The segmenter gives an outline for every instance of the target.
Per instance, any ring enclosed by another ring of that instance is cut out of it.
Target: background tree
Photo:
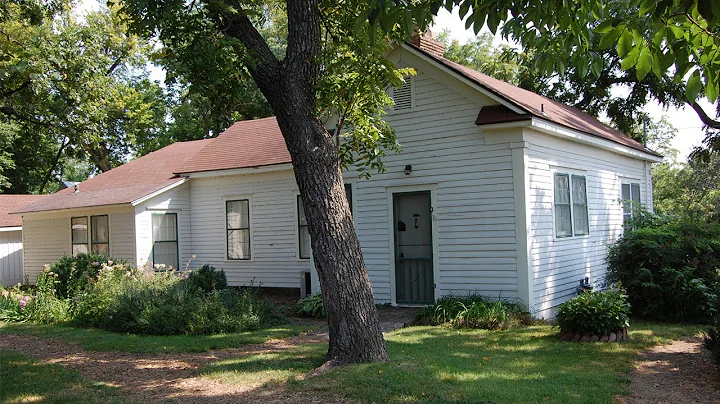
[[[125,160],[132,150],[130,146],[138,135],[161,130],[165,125],[165,114],[158,112],[162,98],[146,95],[158,92],[157,84],[149,82],[144,69],[150,49],[149,44],[126,32],[126,27],[119,21],[115,12],[107,9],[89,13],[80,20],[73,15],[71,1],[45,3],[38,0],[17,1],[5,2],[0,19],[0,50],[4,56],[0,61],[0,121],[12,128],[12,142],[7,153],[15,166],[4,169],[6,193],[44,192],[55,175],[61,174],[62,161],[67,158],[89,159],[97,171],[106,171]]]

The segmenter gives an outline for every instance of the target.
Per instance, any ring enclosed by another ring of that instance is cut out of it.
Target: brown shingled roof
[[[73,187],[63,190],[21,208],[20,212],[35,212],[120,204],[128,204],[184,179],[174,174],[182,171],[186,161],[211,142],[212,139],[201,140],[175,143],[82,182],[78,186],[80,191],[75,193]]]
[[[407,44],[430,59],[431,59],[472,81],[480,86],[533,116],[597,137],[660,157],[657,153],[645,147],[640,143],[632,139],[623,133],[612,128],[592,116],[577,109],[508,83],[491,77],[459,64],[437,56],[418,47],[411,43]],[[516,121],[519,119],[512,119],[507,121]]]
[[[200,151],[193,156],[177,173],[187,173],[244,168],[249,168],[279,164],[290,163],[291,159],[275,116],[267,118],[237,122],[214,139]]]
[[[22,217],[18,215],[10,215],[9,213],[19,210],[26,205],[30,203],[35,202],[48,195],[24,195],[4,194],[0,194],[0,228],[5,227],[17,227],[22,226]]]

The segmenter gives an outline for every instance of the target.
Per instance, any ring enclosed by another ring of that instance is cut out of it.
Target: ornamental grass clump
[[[557,325],[563,335],[571,333],[575,334],[601,337],[613,333],[621,333],[629,327],[630,304],[628,302],[628,297],[622,289],[613,287],[607,290],[599,291],[587,291],[558,306],[557,319]]]
[[[437,300],[435,304],[424,308],[418,314],[418,322],[422,324],[443,325],[459,328],[504,329],[521,325],[527,325],[533,323],[527,307],[521,304],[507,300],[496,300],[480,295],[470,294],[465,296],[446,296]]]

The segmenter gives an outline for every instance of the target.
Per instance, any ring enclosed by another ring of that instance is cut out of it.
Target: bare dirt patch
[[[35,359],[64,366],[76,371],[85,378],[117,387],[131,401],[145,402],[212,403],[313,403],[346,402],[339,398],[325,395],[291,392],[281,385],[269,386],[242,386],[226,384],[219,380],[210,380],[199,375],[200,370],[211,362],[253,354],[283,351],[300,345],[327,341],[327,333],[309,333],[281,340],[271,340],[264,344],[248,345],[241,348],[211,351],[200,353],[147,355],[118,352],[93,352],[84,350],[74,344],[59,340],[8,334],[0,338],[0,348],[16,351]]]
[[[654,347],[639,354],[640,360],[635,364],[635,369],[629,376],[631,380],[630,395],[616,398],[618,403],[638,404],[661,403],[675,403],[720,404],[720,379],[716,365],[712,361],[711,353],[702,346],[702,340],[696,337],[690,339],[675,341],[669,344]]]

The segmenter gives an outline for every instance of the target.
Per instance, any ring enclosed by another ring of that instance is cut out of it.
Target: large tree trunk
[[[330,341],[328,353],[329,364],[333,366],[356,362],[383,361],[388,359],[369,280],[346,196],[336,148],[333,138],[315,117],[302,117],[289,114],[277,119],[286,136],[286,143],[292,157],[295,176],[302,198],[309,229],[315,265],[318,273],[325,307],[328,317]]]
[[[272,107],[290,153],[308,224],[315,264],[319,277],[325,307],[328,317],[330,343],[328,353],[328,365],[334,366],[358,362],[383,361],[388,359],[369,279],[345,194],[337,147],[331,136],[314,114],[316,109],[315,87],[320,70],[319,61],[321,46],[320,16],[318,0],[287,0],[288,32],[286,56],[282,61],[277,60],[249,18],[241,13],[226,15],[217,22],[226,35],[239,39],[246,47],[253,61],[248,67],[250,73]],[[242,10],[241,5],[235,0],[227,0]]]

